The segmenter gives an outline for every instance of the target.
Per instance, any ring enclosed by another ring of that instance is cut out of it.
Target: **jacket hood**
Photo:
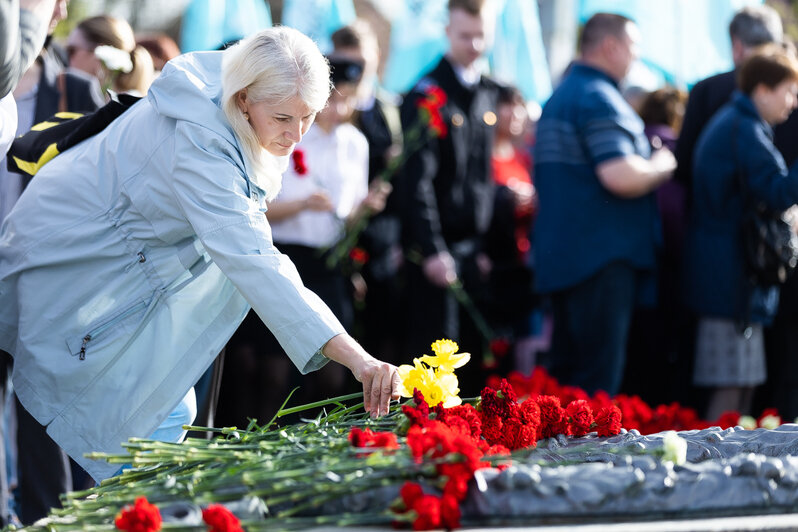
[[[222,63],[224,52],[219,51],[195,52],[182,55],[168,62],[161,74],[153,83],[148,93],[148,99],[155,110],[164,116],[197,124],[214,132],[235,146],[241,155],[248,181],[253,182],[261,189],[272,191],[270,197],[274,196],[279,188],[282,174],[287,167],[289,158],[269,156],[265,158],[268,166],[265,170],[276,178],[270,183],[255,173],[238,140],[222,108]]]
[[[199,124],[212,129],[220,134],[234,138],[234,133],[222,109],[222,62],[223,52],[197,52],[182,55],[168,62],[161,74],[153,83],[147,97],[157,112],[165,116]]]

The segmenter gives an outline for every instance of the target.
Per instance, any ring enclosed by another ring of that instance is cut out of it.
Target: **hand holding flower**
[[[330,198],[325,192],[319,191],[313,193],[303,200],[303,209],[320,212],[332,211],[334,207]]]
[[[447,251],[443,251],[425,258],[422,264],[422,268],[425,275],[430,282],[436,285],[444,288],[457,281],[457,275],[453,258]]]
[[[386,205],[387,198],[392,191],[392,185],[386,181],[380,180],[374,180],[369,186],[368,194],[347,218],[347,225],[350,227],[356,224],[363,219],[370,217],[384,210]]]
[[[363,205],[368,208],[372,215],[384,210],[386,203],[388,197],[392,191],[392,185],[386,181],[376,180],[370,184],[368,194],[363,201]]]
[[[348,334],[342,334],[331,338],[323,348],[322,352],[326,357],[343,365],[351,370],[356,380],[363,384],[364,409],[374,417],[384,416],[388,413],[390,400],[399,398],[400,379],[395,366],[378,360],[369,354]]]

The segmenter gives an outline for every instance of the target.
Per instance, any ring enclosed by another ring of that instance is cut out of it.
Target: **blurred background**
[[[637,22],[644,36],[641,57],[626,83],[650,91],[667,84],[687,90],[700,79],[732,68],[727,26],[734,12],[745,5],[763,3],[759,0],[581,0],[494,0],[493,5],[496,14],[492,50],[483,68],[498,78],[519,85],[526,100],[544,104],[556,82],[575,54],[575,44],[579,26],[597,11],[611,11],[627,15]],[[324,50],[329,48],[329,34],[358,17],[366,18],[376,30],[382,52],[379,72],[384,88],[399,93],[407,91],[422,72],[434,64],[445,49],[446,0],[176,0],[169,2],[154,0],[72,0],[69,5],[69,17],[57,28],[56,37],[64,40],[77,22],[91,15],[104,13],[127,19],[137,34],[162,32],[173,38],[184,52],[200,49],[213,49],[270,24],[283,24],[295,27],[312,36]],[[783,16],[786,36],[798,40],[798,3],[788,0],[766,0]]]

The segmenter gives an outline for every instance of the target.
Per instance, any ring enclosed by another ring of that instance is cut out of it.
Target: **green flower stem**
[[[447,286],[447,290],[453,295],[458,302],[469,315],[483,338],[489,343],[494,337],[494,333],[491,327],[487,323],[482,314],[477,308],[472,299],[466,291],[461,281],[458,279]],[[405,255],[408,261],[420,266],[423,261],[423,256],[417,251],[412,250]]]
[[[296,515],[321,507],[329,501],[387,486],[398,486],[405,480],[435,477],[435,461],[416,462],[408,453],[405,438],[398,438],[401,449],[389,450],[353,448],[347,438],[353,427],[395,431],[404,419],[399,402],[392,404],[388,415],[374,421],[362,408],[362,403],[349,405],[349,401],[360,398],[358,393],[291,408],[282,407],[275,417],[321,408],[332,407],[311,420],[281,428],[268,425],[260,428],[253,419],[246,429],[207,427],[217,434],[213,440],[191,438],[180,444],[133,438],[123,446],[125,452],[111,454],[95,453],[91,457],[135,466],[93,488],[64,495],[62,509],[52,511],[48,525],[58,530],[111,530],[114,517],[121,509],[142,495],[158,506],[189,500],[200,506],[215,502],[225,503],[248,497],[260,497],[269,508],[278,512],[265,521],[245,524],[248,529],[299,529],[327,524],[342,526],[365,524],[383,524],[395,520],[392,515],[382,511],[307,518]],[[165,524],[164,529],[179,530],[183,527]]]
[[[333,404],[339,405],[341,402],[362,397],[362,392],[355,393],[337,397],[303,405],[286,409],[280,409],[277,414],[278,418],[288,415]]]
[[[488,343],[494,338],[494,333],[492,329],[479,311],[471,298],[465,290],[460,280],[458,279],[448,286],[448,289],[470,316],[480,333]]]

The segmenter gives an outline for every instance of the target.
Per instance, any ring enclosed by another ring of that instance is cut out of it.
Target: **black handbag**
[[[744,202],[744,213],[740,228],[747,276],[753,285],[763,287],[777,286],[785,282],[798,263],[798,237],[782,213],[771,210],[762,202],[756,202],[748,189],[746,181],[741,171],[737,170],[736,174]],[[732,133],[732,146],[735,159],[737,154],[734,143],[738,123],[735,121]]]
[[[791,226],[780,213],[771,211],[761,204],[754,206],[747,206],[741,226],[743,250],[746,261],[746,270],[751,280],[755,285],[765,287],[778,285],[784,283],[789,275],[795,268],[798,261],[798,239]]]

